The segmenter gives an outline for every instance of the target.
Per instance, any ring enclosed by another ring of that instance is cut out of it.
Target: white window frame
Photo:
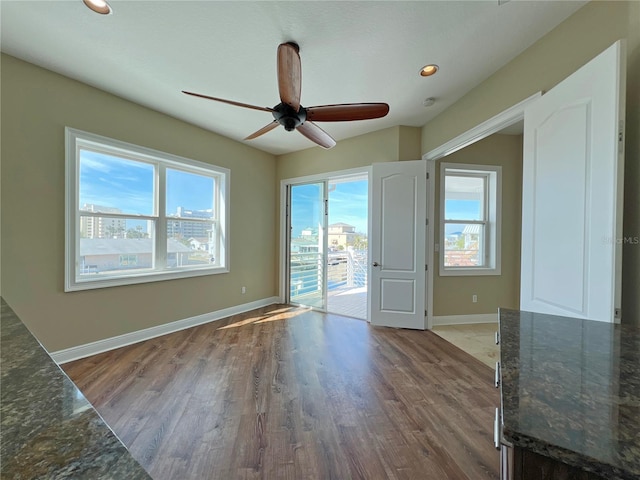
[[[440,235],[439,276],[468,276],[501,275],[501,211],[502,191],[501,184],[502,166],[466,164],[444,162],[440,163]],[[480,224],[484,226],[483,251],[485,260],[483,266],[445,266],[445,223],[452,223],[445,218],[445,181],[447,174],[458,176],[480,177],[485,179],[484,214],[484,220],[479,221],[471,220],[455,220],[455,222],[467,224]]]
[[[144,283],[224,273],[229,272],[229,212],[230,208],[229,197],[230,173],[229,169],[151,149],[71,128],[65,127],[66,170],[65,189],[65,292]],[[135,218],[155,221],[154,264],[153,268],[141,272],[94,276],[80,276],[78,268],[80,259],[80,217],[88,213],[80,210],[79,199],[80,167],[80,152],[83,148],[102,152],[118,157],[155,165],[154,208],[154,215],[117,214],[97,213],[89,216]],[[166,168],[208,176],[215,178],[214,227],[217,233],[218,247],[218,263],[213,265],[201,265],[169,269],[166,265],[167,255],[167,231],[166,192]]]

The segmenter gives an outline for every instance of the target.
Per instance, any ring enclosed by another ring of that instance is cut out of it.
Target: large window
[[[495,166],[465,165],[442,162],[440,182],[440,216],[441,220],[440,231],[440,275],[499,275],[501,270],[500,265],[500,221],[501,167]]]
[[[228,194],[229,170],[222,168],[125,143],[73,129],[66,128],[67,177],[66,182],[66,257],[65,290],[70,291],[228,272]]]

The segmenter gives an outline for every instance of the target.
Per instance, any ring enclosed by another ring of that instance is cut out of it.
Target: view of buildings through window
[[[444,266],[480,266],[484,263],[483,246],[485,214],[484,209],[485,180],[482,178],[447,175],[445,182],[444,227]]]
[[[499,244],[500,220],[498,210],[500,199],[500,184],[501,172],[500,167],[495,166],[442,163],[441,168],[441,213],[441,274],[453,274],[457,271],[470,275],[473,270],[478,274],[496,274],[499,270]]]
[[[68,186],[77,185],[75,204],[68,213],[73,230],[69,232],[75,242],[71,244],[74,255],[75,282],[96,280],[103,276],[113,279],[142,274],[181,271],[183,276],[189,271],[225,267],[224,243],[225,237],[220,230],[220,205],[224,205],[226,172],[213,166],[124,144],[100,137],[104,144],[95,142],[92,135],[74,131],[71,136],[77,144],[74,157],[68,158],[70,172],[77,172]]]
[[[80,216],[81,273],[94,273],[114,271],[122,269],[147,269],[153,267],[153,244],[151,240],[154,236],[155,222],[127,219],[118,217]],[[215,257],[214,225],[209,221],[198,221],[190,219],[207,220],[212,218],[212,209],[200,210],[189,210],[181,206],[174,212],[167,214],[167,253],[169,266],[203,265],[212,263]],[[80,210],[85,211],[114,214],[122,214],[121,209],[86,203]],[[120,255],[124,250],[128,253]]]

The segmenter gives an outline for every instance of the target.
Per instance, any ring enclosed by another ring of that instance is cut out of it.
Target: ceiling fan
[[[277,55],[277,66],[278,86],[281,103],[272,108],[252,105],[186,91],[182,93],[198,97],[252,109],[271,112],[274,118],[272,122],[245,138],[247,140],[255,139],[281,125],[288,131],[296,130],[309,139],[324,148],[331,148],[337,143],[331,136],[313,122],[335,122],[371,119],[383,117],[389,112],[389,106],[385,103],[355,103],[304,107],[300,104],[301,88],[301,63],[299,53],[299,46],[293,42],[279,44]]]

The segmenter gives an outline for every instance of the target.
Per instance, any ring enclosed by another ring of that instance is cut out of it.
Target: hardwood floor
[[[430,332],[371,327],[368,322],[286,306],[272,306],[62,365],[68,374],[154,479],[473,479],[498,479],[499,457],[493,446],[493,416],[499,400],[491,368]]]

